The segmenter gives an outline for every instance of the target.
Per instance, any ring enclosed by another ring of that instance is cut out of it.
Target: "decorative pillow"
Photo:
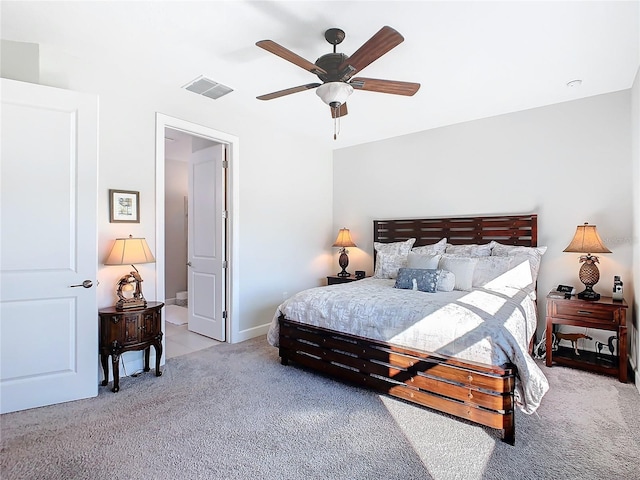
[[[407,268],[430,269],[437,269],[438,265],[441,255],[427,255],[417,254],[412,251],[408,253],[407,260]]]
[[[504,274],[510,269],[510,257],[489,256],[487,257],[479,257],[474,270],[472,283],[473,287],[481,287]]]
[[[447,243],[446,243],[448,239],[444,238],[434,244],[427,245],[415,247],[411,251],[417,254],[425,254],[429,255],[444,254]]]
[[[407,255],[411,250],[411,248],[417,239],[411,238],[407,240],[402,242],[392,242],[390,243],[374,242],[374,248],[378,253],[397,254]]]
[[[446,254],[441,257],[439,264],[439,269],[443,270],[447,270],[451,272],[455,275],[455,290],[470,291],[473,287],[473,275],[475,267],[478,261],[478,258],[457,256]]]
[[[470,256],[481,257],[490,256],[494,245],[496,242],[493,241],[489,243],[480,245],[478,244],[461,245],[457,245],[447,244],[445,253],[463,256]]]
[[[516,289],[524,291],[534,300],[536,299],[536,283],[532,280],[531,270],[528,260],[521,261],[523,257],[512,256],[494,258],[503,258],[509,260],[509,268],[507,272],[488,282],[482,288],[503,292],[507,289]]]
[[[407,266],[407,254],[378,253],[376,257],[376,262],[374,274],[374,278],[388,279],[392,279],[397,277],[399,269]]]
[[[433,269],[400,268],[398,274],[395,285],[395,288],[417,290],[424,292],[435,293],[437,288],[438,279],[441,271]]]
[[[492,252],[492,256],[504,256],[511,257],[511,268],[528,261],[531,272],[532,283],[535,285],[539,270],[541,259],[547,249],[547,246],[536,247],[514,246],[501,244],[496,242]]]
[[[437,291],[444,292],[450,292],[454,290],[455,284],[455,276],[452,272],[445,270],[440,270],[440,275],[438,281],[437,287]]]

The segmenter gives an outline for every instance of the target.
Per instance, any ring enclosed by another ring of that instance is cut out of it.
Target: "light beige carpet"
[[[616,379],[561,367],[543,368],[552,386],[536,415],[517,414],[515,447],[500,442],[498,432],[335,381],[294,366],[281,367],[276,350],[260,338],[235,345],[225,344],[169,360],[161,377],[154,377],[153,371],[136,378],[123,378],[119,394],[101,386],[98,398],[3,415],[0,419],[2,428],[1,479],[346,479],[633,479],[640,471],[640,395],[633,384],[620,384]]]

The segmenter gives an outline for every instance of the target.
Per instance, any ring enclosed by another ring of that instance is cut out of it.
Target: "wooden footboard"
[[[349,381],[393,396],[493,428],[502,430],[502,439],[513,446],[515,439],[514,393],[516,368],[511,364],[499,367],[464,361],[440,355],[412,350],[381,342],[295,322],[280,316],[279,353],[283,365],[288,364],[290,360],[334,377]]]

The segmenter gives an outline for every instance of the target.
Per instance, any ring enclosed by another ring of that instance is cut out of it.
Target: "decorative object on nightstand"
[[[614,276],[613,293],[612,297],[614,301],[621,301],[624,299],[623,294],[623,283],[620,278],[620,276]]]
[[[599,280],[599,271],[596,265],[599,261],[597,256],[592,255],[592,253],[611,253],[599,236],[595,225],[590,225],[586,223],[577,227],[576,232],[569,246],[564,249],[564,252],[583,253],[587,254],[580,256],[579,261],[583,263],[579,271],[579,279],[585,286],[585,290],[578,294],[578,299],[589,300],[598,300],[601,295],[593,291],[593,287]]]
[[[351,238],[349,229],[345,228],[340,229],[336,240],[332,247],[340,247],[339,266],[343,269],[336,276],[343,277],[349,277],[351,274],[346,271],[349,261],[348,256],[348,252],[345,247],[356,247],[357,245],[353,242]]]
[[[147,303],[143,295],[141,285],[142,279],[137,269],[133,264],[152,263],[156,261],[145,239],[143,238],[133,238],[131,235],[127,238],[117,238],[104,265],[125,265],[130,264],[134,270],[122,276],[117,283],[117,292],[118,300],[115,306],[116,310],[123,310],[135,308],[142,308],[146,307]]]

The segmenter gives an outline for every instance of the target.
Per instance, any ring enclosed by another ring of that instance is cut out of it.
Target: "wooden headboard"
[[[462,217],[388,220],[374,220],[374,241],[386,243],[406,240],[410,238],[416,238],[415,246],[421,246],[435,243],[446,237],[449,244],[484,244],[494,240],[503,244],[523,246],[537,246],[537,214],[527,214],[523,215],[512,215],[473,217]]]

